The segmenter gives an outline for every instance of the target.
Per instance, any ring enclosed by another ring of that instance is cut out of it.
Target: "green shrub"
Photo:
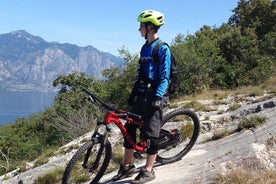
[[[34,184],[59,184],[61,180],[64,170],[64,168],[60,167],[57,168],[52,170],[48,172],[44,175],[43,176],[39,176],[34,182]]]
[[[242,118],[238,126],[238,131],[240,131],[244,129],[248,129],[255,128],[259,125],[260,125],[266,122],[266,117],[262,117],[257,115],[255,116],[253,116],[248,119],[249,118]]]

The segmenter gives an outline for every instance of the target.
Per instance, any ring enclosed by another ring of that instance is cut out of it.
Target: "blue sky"
[[[25,30],[31,34],[42,37],[45,41],[56,41],[62,43],[69,43],[81,46],[91,45],[100,50],[105,52],[109,52],[115,55],[119,54],[117,50],[124,47],[132,53],[138,53],[145,40],[140,35],[138,30],[139,24],[136,19],[140,12],[147,9],[153,9],[161,11],[165,16],[165,24],[159,31],[159,35],[162,40],[171,43],[178,33],[185,35],[192,34],[200,29],[204,25],[220,27],[222,23],[226,23],[231,15],[233,14],[232,10],[237,6],[238,0],[147,0],[137,0],[135,1],[127,0],[34,0],[0,0],[0,34],[8,33],[17,30]]]

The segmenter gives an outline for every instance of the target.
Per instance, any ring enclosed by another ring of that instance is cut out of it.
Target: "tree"
[[[83,92],[83,88],[91,90],[97,95],[102,94],[103,88],[102,82],[86,75],[87,74],[74,72],[66,76],[59,76],[53,83],[54,86],[61,86],[59,93],[56,98],[53,108],[46,111],[46,115],[44,116],[43,121],[47,126],[53,127],[71,139],[81,135],[85,133],[94,126],[95,118],[100,114],[96,107],[89,100],[87,94]]]
[[[262,39],[264,35],[271,31],[273,27],[276,23],[275,4],[275,0],[272,1],[268,0],[240,0],[237,7],[233,10],[234,14],[230,17],[228,23],[233,26],[237,26],[240,27],[242,35],[247,35],[248,32],[255,32],[258,37],[258,39]]]
[[[2,159],[0,159],[0,173],[2,173],[1,170],[4,169],[4,173],[5,172],[9,171],[10,167],[9,166],[9,156],[8,158],[9,153],[7,152],[8,153],[4,153],[1,149],[0,152],[0,158],[1,158],[5,159],[2,161]]]
[[[136,74],[138,63],[138,55],[136,54],[131,55],[127,49],[123,48],[119,50],[120,56],[125,59],[124,66],[122,71],[119,71],[119,69],[110,70],[106,70],[103,72],[104,76],[108,78],[108,79],[105,83],[106,89],[105,87],[106,93],[104,99],[108,102],[112,103],[116,105],[116,107],[126,109],[128,108],[127,101],[128,98],[133,86],[134,82],[136,78]]]

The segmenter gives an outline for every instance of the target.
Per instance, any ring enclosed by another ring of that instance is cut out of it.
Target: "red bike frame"
[[[89,95],[90,99],[96,103],[99,103],[108,110],[104,119],[103,123],[106,125],[113,123],[118,127],[123,135],[134,149],[138,152],[143,152],[147,146],[146,141],[144,140],[140,140],[140,143],[136,144],[129,134],[124,125],[121,121],[120,119],[126,120],[128,123],[132,123],[141,126],[143,125],[142,117],[139,115],[129,112],[127,112],[123,110],[117,110],[112,106],[103,102],[102,100],[98,98],[87,90],[85,89],[82,90],[87,93]]]
[[[129,134],[123,123],[122,123],[120,119],[124,119],[125,120],[129,123],[131,123],[136,124],[141,126],[143,125],[143,121],[140,119],[136,120],[130,117],[126,117],[121,114],[125,114],[126,112],[122,110],[119,110],[118,113],[112,111],[108,111],[104,119],[104,123],[107,125],[113,123],[115,123],[118,128],[119,128],[121,132],[133,148],[138,152],[142,152],[145,150],[146,146],[146,142],[144,141],[142,142],[141,140],[141,146],[139,143],[139,145],[135,143]]]

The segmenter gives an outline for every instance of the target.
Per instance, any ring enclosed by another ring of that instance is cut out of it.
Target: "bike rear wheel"
[[[179,160],[185,155],[189,152],[194,145],[198,137],[200,129],[200,123],[197,115],[191,110],[182,108],[183,109],[177,109],[170,112],[164,116],[163,121],[163,125],[160,134],[159,141],[159,145],[160,149],[157,156],[156,161],[163,164],[171,163]]]
[[[109,163],[111,156],[111,146],[109,141],[107,141],[105,145],[99,141],[90,141],[82,145],[69,162],[66,167],[63,176],[62,180],[62,184],[68,184],[77,183],[75,184],[83,183],[87,183],[90,181],[91,184],[95,184],[99,182],[99,181],[103,175]]]

